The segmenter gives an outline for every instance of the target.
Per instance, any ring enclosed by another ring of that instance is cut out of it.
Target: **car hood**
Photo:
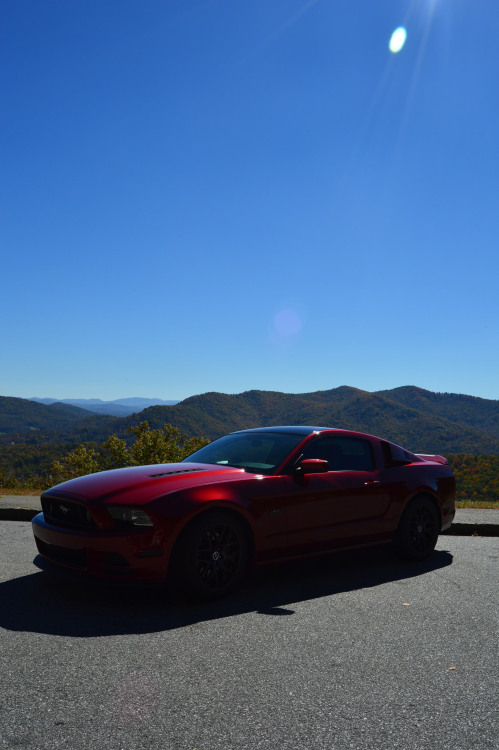
[[[248,474],[244,470],[231,467],[221,467],[208,464],[182,462],[174,464],[157,464],[111,470],[92,474],[70,480],[56,486],[45,492],[45,496],[71,497],[77,500],[97,500],[116,503],[118,495],[120,502],[143,504],[163,495],[199,485],[230,481],[247,478]]]

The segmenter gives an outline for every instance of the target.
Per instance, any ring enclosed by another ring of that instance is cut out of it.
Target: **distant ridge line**
[[[117,399],[109,401],[105,401],[100,399],[83,399],[79,398],[61,399],[33,397],[28,400],[46,405],[61,404],[76,406],[87,410],[93,413],[104,414],[116,416],[127,416],[149,407],[157,405],[170,406],[178,403],[178,400],[165,400],[157,398],[133,397]]]
[[[172,425],[188,436],[200,436],[213,439],[235,430],[283,424],[320,424],[365,432],[384,437],[417,453],[458,453],[499,455],[499,401],[460,394],[431,392],[414,386],[404,386],[384,391],[370,392],[348,386],[341,386],[330,390],[298,394],[253,390],[233,395],[215,392],[191,396],[177,403],[130,407],[127,416],[120,411],[112,415],[92,412],[78,405],[58,402],[47,405],[31,400],[0,397],[0,445],[22,442],[31,444],[101,442],[113,433],[130,442],[130,430],[146,420],[152,429],[162,429],[166,423]],[[116,410],[128,408],[121,404],[113,404]]]

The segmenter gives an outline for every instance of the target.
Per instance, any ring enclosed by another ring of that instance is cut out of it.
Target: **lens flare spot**
[[[406,41],[407,35],[407,30],[403,27],[398,27],[392,34],[389,43],[389,48],[392,53],[398,53],[403,47]]]
[[[292,308],[286,308],[277,313],[274,318],[274,328],[279,335],[286,338],[293,336],[299,333],[302,327],[302,322],[298,314]]]

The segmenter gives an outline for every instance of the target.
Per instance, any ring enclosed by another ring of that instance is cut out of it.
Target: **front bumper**
[[[44,515],[40,513],[32,519],[32,527],[39,555],[51,564],[50,566],[37,565],[49,570],[53,565],[72,573],[79,577],[113,581],[158,582],[165,581],[167,572],[167,560],[164,531],[153,528],[128,530],[119,529],[99,530],[88,530],[60,527],[46,521]]]

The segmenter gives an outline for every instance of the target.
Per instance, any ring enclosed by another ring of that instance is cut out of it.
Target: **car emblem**
[[[60,510],[65,514],[70,512],[70,508],[69,507],[64,505],[60,505]]]

